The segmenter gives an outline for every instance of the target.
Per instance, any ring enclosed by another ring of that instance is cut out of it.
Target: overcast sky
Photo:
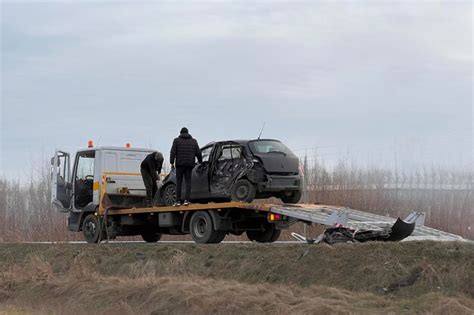
[[[168,158],[171,141],[185,125],[201,145],[213,140],[257,137],[262,124],[266,122],[263,136],[282,140],[300,156],[318,146],[318,153],[329,165],[344,155],[367,164],[392,165],[394,161],[407,167],[440,165],[450,167],[472,167],[473,141],[473,104],[472,5],[470,1],[455,1],[443,4],[412,1],[397,4],[368,1],[331,3],[303,2],[191,2],[120,3],[94,2],[20,3],[1,1],[1,69],[2,81],[0,122],[1,156],[0,175],[15,177],[34,161],[52,155],[56,146],[72,151],[85,147],[89,138],[102,145],[123,145],[130,141],[134,147],[151,147],[162,150]]]

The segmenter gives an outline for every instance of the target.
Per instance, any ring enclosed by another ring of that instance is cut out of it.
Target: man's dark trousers
[[[185,200],[189,201],[190,200],[191,188],[191,180],[193,167],[179,166],[177,168],[176,166],[177,186],[177,201],[181,202],[181,195],[183,176],[184,176],[186,188],[185,196]]]
[[[146,169],[142,168],[141,167],[141,172],[144,184],[145,184],[146,192],[146,201],[152,203],[155,195],[158,189],[156,181],[154,180],[153,179],[152,175]]]

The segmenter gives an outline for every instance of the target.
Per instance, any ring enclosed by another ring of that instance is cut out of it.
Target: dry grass
[[[233,281],[214,280],[197,277],[182,277],[172,278],[168,277],[124,279],[97,275],[91,275],[91,277],[78,279],[67,277],[42,280],[30,288],[22,290],[12,303],[6,305],[5,310],[22,310],[28,313],[47,313],[68,314],[72,311],[76,314],[182,314],[186,313],[201,314],[240,314],[244,313],[261,314],[306,314],[311,313],[364,314],[393,313],[414,311],[442,314],[472,314],[474,303],[465,297],[445,297],[440,294],[433,293],[418,299],[403,299],[395,301],[368,293],[356,293],[340,289],[317,286],[305,288],[267,284],[250,285]],[[29,286],[29,282],[16,282],[19,287]]]
[[[208,314],[238,314],[242,313],[277,314],[339,313],[344,314],[410,313],[471,314],[474,310],[474,292],[464,291],[453,283],[464,276],[472,277],[473,247],[457,244],[436,245],[434,249],[425,248],[432,243],[420,243],[385,249],[381,246],[363,246],[357,249],[361,255],[375,256],[376,262],[367,266],[366,260],[343,260],[354,253],[353,246],[318,247],[300,246],[280,247],[281,253],[275,253],[274,247],[258,246],[214,246],[200,247],[189,245],[157,248],[150,246],[43,246],[7,245],[0,247],[1,254],[10,253],[10,259],[3,258],[0,276],[0,313],[74,314],[181,314],[185,313]],[[419,280],[409,288],[400,288],[400,292],[380,295],[365,280],[387,284],[403,276],[403,270],[409,273],[413,265],[421,266],[419,262],[413,262],[414,252],[421,253],[423,270]],[[307,249],[316,250],[300,261],[297,254]],[[407,259],[397,259],[400,250],[407,252]],[[320,256],[326,256],[327,265],[322,267],[319,260]],[[360,282],[357,289],[348,284],[347,278],[352,278],[350,282]],[[321,273],[310,273],[311,269],[326,269]],[[364,267],[371,269],[371,275],[364,271]],[[282,282],[274,278],[280,274]],[[292,282],[285,278],[294,276]],[[391,264],[379,264],[382,260]],[[400,274],[393,278],[393,272]],[[277,263],[276,267],[268,264]]]

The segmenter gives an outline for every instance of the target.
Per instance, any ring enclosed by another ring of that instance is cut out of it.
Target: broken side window
[[[242,147],[229,145],[230,146],[227,146],[223,147],[221,155],[218,160],[242,159]]]
[[[202,161],[204,162],[208,162],[209,160],[210,155],[212,150],[212,146],[210,147],[209,147],[202,149],[201,153],[202,155]]]

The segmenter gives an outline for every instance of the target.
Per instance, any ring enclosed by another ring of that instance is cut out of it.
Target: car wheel
[[[245,179],[240,179],[232,186],[231,193],[231,199],[234,201],[250,202],[254,200],[256,193],[256,189],[255,187],[249,180]]]
[[[190,221],[190,232],[193,239],[196,243],[204,244],[209,243],[217,243],[221,241],[225,235],[222,235],[222,231],[218,231],[214,230],[212,219],[208,213],[204,211],[198,211],[193,214]]]
[[[263,226],[263,230],[250,230],[246,231],[247,237],[248,237],[250,241],[255,241],[261,243],[270,243],[276,241],[279,237],[281,233],[281,230],[277,229],[276,230],[275,224],[267,224]]]
[[[151,230],[141,234],[143,240],[148,243],[155,243],[159,241],[161,237],[161,234],[156,232],[152,230]]]
[[[176,185],[174,184],[168,184],[164,189],[162,195],[162,202],[167,206],[171,206],[175,203],[177,199],[176,194]]]
[[[300,200],[302,195],[302,191],[300,190],[297,191],[289,192],[282,193],[284,194],[281,196],[281,200],[285,203],[298,203]]]
[[[103,239],[102,236],[104,235],[104,231],[101,230],[104,228],[99,225],[102,224],[102,220],[100,220],[97,216],[93,214],[88,214],[90,215],[87,215],[83,222],[82,229],[84,237],[87,243],[98,243]]]

